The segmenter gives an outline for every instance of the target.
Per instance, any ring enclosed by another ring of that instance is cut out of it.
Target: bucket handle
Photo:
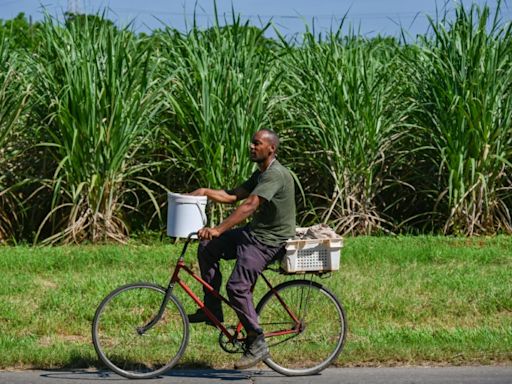
[[[195,204],[197,207],[201,215],[203,223],[203,226],[206,226],[207,222],[207,218],[206,215],[201,208],[201,205],[197,202],[195,202]]]

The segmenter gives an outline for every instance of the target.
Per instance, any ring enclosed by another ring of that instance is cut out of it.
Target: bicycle
[[[128,378],[151,378],[161,375],[175,366],[184,353],[189,339],[189,322],[182,305],[173,293],[174,286],[179,285],[220,331],[219,344],[224,351],[231,353],[243,352],[245,334],[241,322],[234,326],[225,326],[206,308],[204,304],[186,283],[178,276],[184,271],[235,311],[227,299],[209,285],[185,265],[185,254],[195,232],[191,233],[186,240],[171,277],[167,288],[152,283],[144,282],[124,285],[114,290],[104,298],[97,308],[92,324],[92,338],[95,349],[99,357],[106,366],[118,374]],[[261,277],[270,290],[263,295],[256,308],[270,351],[270,357],[263,361],[268,367],[281,374],[289,376],[310,375],[318,373],[330,365],[343,349],[347,326],[343,306],[333,293],[316,281],[304,279],[294,279],[281,283],[274,287],[262,272]],[[329,324],[321,324],[315,314],[320,312],[329,320]]]

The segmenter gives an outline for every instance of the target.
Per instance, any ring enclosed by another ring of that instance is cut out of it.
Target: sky
[[[326,33],[333,27],[338,27],[345,16],[344,27],[351,26],[360,34],[370,37],[380,35],[398,36],[402,29],[411,37],[427,32],[428,27],[427,14],[435,18],[436,12],[441,13],[445,7],[450,11],[456,6],[457,1],[451,0],[318,0],[217,0],[217,9],[222,21],[225,17],[230,18],[232,8],[245,20],[256,26],[261,26],[270,21],[283,35],[292,36],[304,32],[306,24],[313,25],[315,33]],[[133,21],[133,29],[138,32],[148,32],[165,24],[184,31],[191,25],[195,10],[196,20],[200,27],[207,28],[214,23],[213,0],[26,0],[0,0],[0,19],[10,19],[23,12],[34,21],[39,20],[43,17],[43,8],[52,15],[62,18],[63,13],[69,10],[90,13],[97,13],[107,9],[107,17],[122,27]],[[505,22],[512,20],[512,0],[504,1],[501,16]],[[496,9],[498,0],[457,0],[467,5],[473,2],[479,5],[488,4],[492,10]]]

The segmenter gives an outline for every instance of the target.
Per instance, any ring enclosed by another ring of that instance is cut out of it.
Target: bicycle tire
[[[257,305],[256,310],[259,316],[260,325],[266,334],[283,329],[292,329],[295,323],[277,298],[276,293],[297,316],[301,322],[302,331],[296,334],[266,337],[271,356],[264,361],[267,366],[277,372],[287,376],[302,376],[315,374],[326,368],[335,360],[342,350],[345,342],[347,326],[345,312],[342,305],[335,295],[320,284],[313,281],[303,280],[292,280],[280,284],[265,294]],[[329,324],[321,323],[322,319],[329,319]],[[322,313],[321,319],[317,314]]]
[[[189,322],[182,305],[175,296],[171,294],[164,313],[158,322],[141,335],[138,329],[147,325],[157,314],[165,296],[165,289],[158,285],[150,283],[136,283],[122,286],[113,291],[101,302],[96,311],[92,325],[92,338],[95,349],[102,362],[114,372],[125,377],[133,379],[153,378],[162,374],[173,367],[179,360],[183,354],[188,343],[189,335]]]

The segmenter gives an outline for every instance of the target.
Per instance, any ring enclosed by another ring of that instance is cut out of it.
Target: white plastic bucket
[[[168,203],[167,226],[167,235],[173,237],[179,237],[183,238],[188,236],[191,232],[196,232],[205,226],[207,222],[205,211],[207,200],[207,196],[197,196],[185,195],[174,193],[168,193]]]

